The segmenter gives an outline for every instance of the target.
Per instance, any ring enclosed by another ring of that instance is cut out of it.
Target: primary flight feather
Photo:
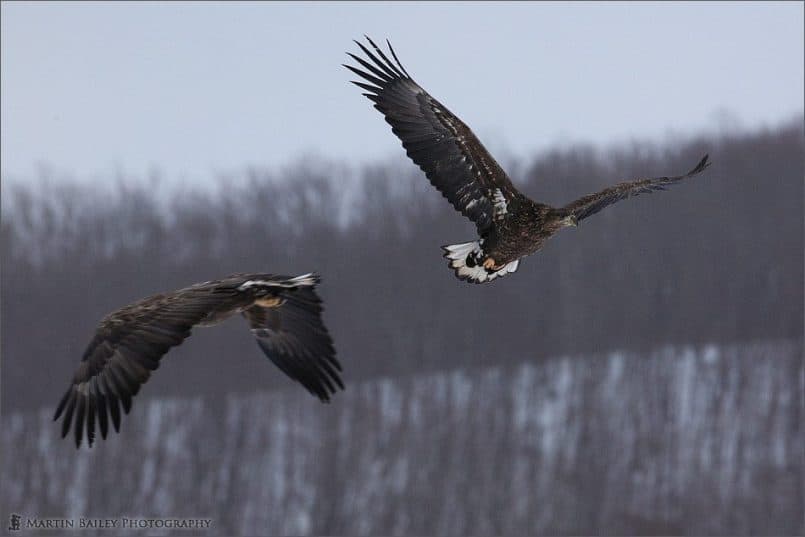
[[[364,94],[384,116],[411,159],[422,169],[429,180],[458,211],[475,223],[479,237],[474,241],[444,246],[445,256],[458,278],[475,283],[486,283],[516,271],[522,258],[539,250],[547,240],[563,227],[573,226],[607,206],[629,197],[658,190],[699,173],[709,166],[707,154],[689,173],[680,176],[652,178],[621,183],[558,208],[531,200],[516,189],[505,172],[466,125],[414,81],[402,65],[392,47],[387,43],[391,58],[367,36],[370,49],[356,41],[365,57],[347,53],[360,66],[343,65],[363,79],[352,83],[365,90]]]

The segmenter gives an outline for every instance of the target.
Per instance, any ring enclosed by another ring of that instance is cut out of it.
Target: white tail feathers
[[[445,252],[444,257],[449,260],[449,267],[454,269],[456,276],[460,279],[469,281],[473,283],[484,283],[489,282],[497,278],[516,271],[519,265],[519,259],[505,265],[497,271],[492,271],[487,269],[483,266],[484,254],[479,242],[474,241],[465,243],[444,246],[442,247]]]
[[[274,280],[262,279],[247,280],[237,288],[240,292],[253,287],[293,288],[300,287],[308,287],[315,286],[320,280],[319,276],[314,273],[308,273],[296,277],[285,279],[278,279]]]
[[[292,283],[296,286],[313,286],[317,284],[320,280],[319,276],[314,273],[307,273],[302,275],[297,276],[288,280],[289,283]]]

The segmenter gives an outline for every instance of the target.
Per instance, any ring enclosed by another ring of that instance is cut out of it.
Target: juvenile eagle
[[[580,221],[616,202],[639,194],[652,192],[700,173],[709,165],[707,155],[686,175],[645,179],[621,183],[581,198],[559,209],[533,201],[518,191],[504,171],[465,124],[415,82],[403,67],[387,40],[387,45],[394,62],[367,36],[374,53],[356,40],[367,59],[348,53],[363,69],[348,65],[344,66],[361,77],[363,81],[351,81],[368,93],[363,93],[385,117],[410,157],[425,173],[430,182],[448,199],[455,209],[475,223],[479,237],[476,241],[444,246],[445,255],[458,278],[475,283],[486,283],[517,270],[520,259],[537,251],[560,229],[567,226],[577,226]]]
[[[180,345],[195,326],[211,326],[239,312],[244,316],[257,343],[268,358],[286,374],[324,402],[339,388],[344,388],[340,375],[341,367],[335,356],[332,340],[321,318],[322,304],[314,288],[320,279],[314,273],[291,277],[266,274],[234,274],[222,279],[200,283],[173,292],[151,296],[117,310],[103,318],[84,354],[70,386],[56,409],[54,421],[63,414],[62,437],[66,437],[73,423],[76,447],[80,447],[84,428],[89,446],[94,442],[96,421],[103,439],[107,437],[109,416],[115,429],[119,431],[121,415],[120,408],[128,415],[132,399],[160,363],[160,359],[171,347]]]

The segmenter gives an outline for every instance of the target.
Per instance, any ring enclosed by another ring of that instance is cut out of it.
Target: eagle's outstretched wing
[[[274,307],[264,307],[256,304],[243,312],[260,347],[269,359],[291,378],[299,382],[311,393],[326,403],[338,388],[345,389],[340,376],[341,366],[335,358],[335,352],[332,340],[322,320],[321,314],[322,310],[321,300],[312,288],[300,288],[280,293],[281,304]]]
[[[77,448],[81,444],[85,429],[89,446],[94,442],[96,422],[102,437],[106,439],[110,418],[115,431],[120,431],[121,408],[126,415],[130,411],[132,400],[171,347],[181,344],[195,326],[211,324],[246,308],[253,310],[262,304],[270,306],[260,310],[285,309],[284,301],[289,304],[289,311],[280,315],[294,336],[296,347],[281,343],[280,350],[268,349],[259,335],[258,343],[277,365],[292,378],[299,380],[300,370],[320,371],[322,359],[340,370],[328,335],[321,322],[319,305],[300,311],[298,297],[316,297],[312,288],[319,280],[313,275],[293,277],[262,275],[234,275],[218,281],[206,282],[173,292],[149,297],[111,313],[102,320],[84,354],[70,386],[57,407],[53,420],[63,415],[62,436],[66,436],[73,426]],[[326,392],[304,382],[307,388],[323,399]],[[296,369],[285,366],[274,358],[278,351],[285,362],[292,362]],[[343,386],[336,373],[338,387]],[[282,296],[289,294],[287,301]]]
[[[179,292],[155,295],[111,313],[102,320],[84,354],[70,386],[56,409],[54,421],[64,412],[62,436],[66,436],[74,422],[76,446],[80,446],[85,425],[89,445],[94,441],[96,417],[102,438],[107,436],[109,416],[115,429],[119,431],[122,410],[126,414],[130,411],[132,399],[158,366],[161,358],[171,347],[178,345],[190,335],[191,329],[226,297],[212,292],[208,289],[200,287],[194,292]]]
[[[374,54],[361,43],[355,41],[367,57],[369,61],[348,53],[365,71],[349,65],[344,66],[363,78],[364,82],[352,82],[368,92],[363,94],[375,103],[374,107],[383,113],[411,159],[423,170],[430,181],[450,202],[460,212],[474,222],[481,233],[488,229],[498,216],[504,215],[509,204],[517,202],[521,196],[502,169],[470,129],[444,106],[432,97],[409,76],[388,42],[389,50],[396,63],[392,62],[367,36],[368,43],[374,48]]]
[[[667,186],[691,177],[700,173],[709,166],[708,155],[705,155],[695,167],[684,175],[679,176],[654,178],[637,180],[632,182],[623,182],[593,194],[585,196],[569,204],[564,207],[578,222],[617,202],[630,197],[659,190],[665,190]]]

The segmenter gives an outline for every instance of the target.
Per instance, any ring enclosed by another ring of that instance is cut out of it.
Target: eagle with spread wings
[[[563,207],[556,207],[533,201],[517,190],[505,172],[484,147],[468,126],[414,81],[405,69],[387,40],[388,49],[393,61],[370,38],[366,38],[372,50],[356,41],[366,58],[347,53],[360,67],[343,65],[363,79],[352,83],[366,91],[365,95],[384,116],[409,156],[423,171],[434,187],[438,189],[458,211],[475,223],[479,237],[475,241],[443,246],[448,263],[459,279],[475,283],[486,283],[516,271],[522,258],[539,250],[547,240],[564,227],[573,226],[608,206],[626,198],[659,190],[700,173],[709,165],[707,154],[685,175],[642,179],[620,183],[593,194],[585,196]]]
[[[344,387],[340,374],[341,366],[336,358],[332,339],[322,320],[322,302],[314,289],[320,278],[312,273],[291,277],[266,274],[234,274],[222,279],[200,283],[172,292],[151,296],[112,312],[101,321],[64,396],[55,411],[54,421],[63,416],[62,437],[67,436],[73,426],[76,447],[80,447],[85,430],[89,447],[94,442],[96,423],[102,437],[106,439],[110,420],[116,432],[120,429],[121,412],[129,414],[132,400],[171,347],[180,345],[195,326],[211,326],[239,312],[246,319],[252,334],[265,355],[286,374],[324,402],[328,402],[332,394]]]

